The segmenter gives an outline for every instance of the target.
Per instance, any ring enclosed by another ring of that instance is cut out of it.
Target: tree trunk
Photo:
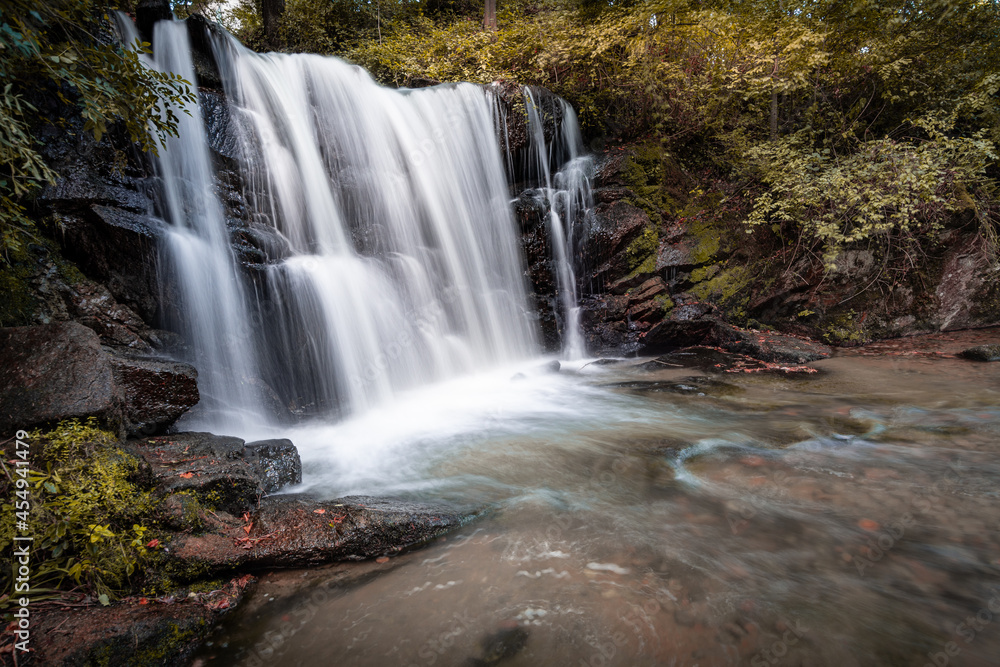
[[[496,0],[485,0],[485,7],[483,23],[483,28],[486,30],[496,30],[497,26],[496,15]]]
[[[276,48],[279,44],[279,29],[280,19],[285,9],[285,0],[262,0],[261,5],[263,26],[267,45],[272,48]]]

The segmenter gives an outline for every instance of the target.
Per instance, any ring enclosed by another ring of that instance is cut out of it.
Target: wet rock
[[[125,403],[116,386],[111,361],[101,348],[98,335],[74,321],[38,326],[0,329],[0,432],[11,434],[18,429],[25,429],[69,418],[95,416],[106,426],[116,430],[121,428],[125,420]]]
[[[526,646],[529,634],[525,628],[519,625],[513,627],[503,628],[483,638],[480,642],[482,653],[481,657],[469,659],[468,664],[472,667],[484,667],[500,664],[506,660],[515,656]]]
[[[139,32],[143,40],[152,43],[153,26],[158,20],[172,20],[172,12],[171,5],[169,0],[139,0],[136,6],[136,24]]]
[[[247,444],[240,438],[197,432],[185,432],[172,435],[138,439],[129,442],[151,466],[158,492],[165,495],[189,492],[204,503],[221,508],[235,515],[254,508],[263,495],[277,491],[287,485],[301,482],[301,461],[293,443],[286,439],[265,440]]]
[[[254,468],[244,458],[244,440],[233,437],[194,432],[130,441],[137,451],[151,466],[158,494],[166,495],[181,493],[192,493],[201,503],[222,509],[233,514],[239,514],[256,506],[258,500],[264,493],[263,486]]]
[[[439,85],[443,82],[433,78],[421,76],[412,75],[407,77],[404,83],[404,87],[409,88],[423,88]]]
[[[721,396],[730,395],[742,392],[740,387],[711,378],[700,376],[695,376],[673,381],[629,381],[606,384],[601,386],[620,388],[642,393],[669,393],[696,396]]]
[[[115,665],[123,667],[169,667],[187,663],[190,656],[208,636],[220,617],[237,606],[255,579],[247,576],[233,580],[221,589],[182,599],[169,598],[148,600],[131,598],[109,607],[95,605],[70,608],[53,607],[36,616],[32,614],[30,665]]]
[[[618,201],[608,204],[600,204],[595,207],[595,229],[588,239],[584,253],[591,265],[598,267],[591,276],[592,287],[595,292],[605,291],[603,286],[630,273],[630,263],[634,260],[624,251],[650,224],[649,218],[643,210],[625,201]]]
[[[748,356],[766,362],[803,364],[829,357],[832,352],[829,347],[806,339],[774,333],[742,330],[727,324],[716,318],[696,316],[689,319],[677,319],[682,315],[671,313],[671,318],[654,326],[641,337],[645,346],[644,351],[653,352],[675,350],[679,348],[698,346],[722,348],[727,351]]]
[[[127,429],[130,434],[153,433],[173,424],[183,413],[198,403],[199,399],[196,369],[188,364],[164,359],[123,356],[110,356],[115,381],[124,399],[126,406],[125,412],[128,423]]]
[[[67,314],[80,323],[97,333],[103,344],[140,353],[153,351],[148,336],[148,328],[139,316],[128,307],[118,303],[104,286],[91,281],[85,281],[71,286],[63,285],[60,290],[67,307]]]
[[[360,496],[353,496],[330,501],[318,501],[305,496],[286,495],[265,498],[245,525],[220,525],[213,531],[200,535],[177,535],[171,544],[168,569],[182,576],[184,572],[211,573],[241,569],[280,567],[306,567],[328,562],[360,560],[378,557],[421,543],[464,524],[474,512],[450,507]]]
[[[160,232],[160,223],[155,218],[116,207],[95,204],[78,213],[60,215],[62,230],[59,240],[66,258],[76,263],[84,274],[105,286],[118,302],[128,306],[146,322],[154,322],[160,307],[160,293],[156,270],[157,263],[156,248]]]
[[[966,349],[960,353],[960,357],[976,361],[992,362],[993,361],[1000,361],[1000,344],[994,344],[990,345],[982,345]]]
[[[272,493],[286,486],[301,483],[302,479],[302,473],[300,456],[293,443],[287,439],[272,439],[246,443],[244,450],[244,456],[259,478],[265,492]]]

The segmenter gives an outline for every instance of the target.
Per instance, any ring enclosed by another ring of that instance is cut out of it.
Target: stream
[[[289,434],[302,452],[305,492],[325,498],[364,493],[489,508],[483,515],[431,544],[375,562],[264,574],[247,603],[228,617],[194,661],[196,665],[574,665],[755,665],[995,665],[1000,655],[1000,515],[996,480],[1000,471],[1000,380],[993,365],[969,362],[952,356],[965,345],[1000,338],[995,329],[844,351],[813,365],[819,372],[799,375],[714,373],[676,366],[649,371],[643,360],[565,362],[557,373],[535,362],[422,387],[385,406],[332,425],[301,428]]]

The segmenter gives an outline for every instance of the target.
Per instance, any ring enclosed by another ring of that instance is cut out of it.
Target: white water
[[[582,140],[575,113],[570,105],[560,98],[558,102],[561,119],[558,136],[549,142],[545,142],[543,110],[535,93],[527,85],[523,89],[528,117],[529,157],[525,172],[536,175],[538,187],[546,202],[548,210],[547,226],[552,247],[559,308],[562,319],[563,354],[572,360],[582,358],[586,352],[582,334],[576,274],[576,267],[580,234],[586,228],[593,204],[591,181],[593,166],[592,158],[583,154]]]

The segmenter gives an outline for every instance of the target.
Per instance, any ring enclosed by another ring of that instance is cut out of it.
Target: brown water
[[[491,501],[495,512],[427,546],[387,561],[265,575],[246,606],[229,616],[197,660],[206,665],[502,665],[506,666],[709,665],[999,665],[1000,655],[1000,365],[962,361],[946,354],[998,334],[987,332],[914,341],[859,351],[814,364],[821,372],[801,377],[735,374],[707,376],[683,368],[647,373],[629,363],[511,381],[484,401],[503,412],[477,411],[457,398],[475,393],[468,388],[422,399],[436,404],[455,400],[449,411],[480,416],[436,429],[413,423],[414,437],[395,449],[367,423],[300,435],[308,483],[329,494],[362,491],[465,502]],[[322,443],[343,442],[341,451],[369,450],[375,463],[358,455],[347,463]],[[661,383],[624,387],[605,386],[623,382]],[[367,429],[370,447],[355,440]]]

